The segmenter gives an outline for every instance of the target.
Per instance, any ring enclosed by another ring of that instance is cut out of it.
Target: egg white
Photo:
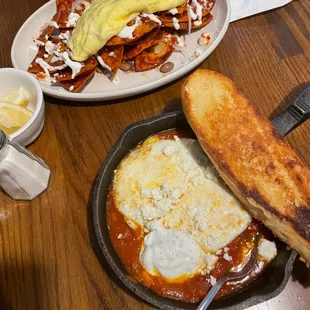
[[[198,273],[205,274],[212,269],[217,260],[216,252],[226,246],[247,228],[251,221],[251,217],[219,177],[214,167],[195,139],[181,139],[167,140],[161,139],[157,136],[152,136],[128,155],[120,164],[115,173],[113,187],[116,206],[125,217],[128,224],[134,229],[142,227],[146,234],[156,231],[151,223],[159,223],[162,229],[179,231],[185,234],[199,246],[199,250],[192,258],[197,264],[181,268],[177,262],[171,262],[172,252],[181,253],[179,248],[173,248],[173,244],[182,244],[182,241],[169,242],[170,256],[165,258],[161,256],[161,265],[157,269],[153,267],[159,265],[155,262],[142,260],[144,256],[155,257],[150,251],[155,249],[154,244],[149,245],[149,249],[144,245],[140,257],[142,264],[152,274],[161,274],[158,269],[163,270],[176,269],[162,276],[176,278],[186,275],[190,277]],[[165,246],[164,238],[160,237],[162,249],[155,243],[157,251],[165,251]],[[170,236],[179,236],[180,234],[169,232]]]

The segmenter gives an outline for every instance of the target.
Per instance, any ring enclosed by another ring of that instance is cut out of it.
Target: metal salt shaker
[[[50,175],[50,170],[43,160],[37,157],[18,143],[10,140],[0,128],[0,187],[15,200],[33,200],[43,192],[48,186]]]

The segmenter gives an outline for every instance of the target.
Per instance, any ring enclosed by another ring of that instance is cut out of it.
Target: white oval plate
[[[186,44],[189,57],[185,57],[182,53],[174,52],[169,58],[175,65],[173,71],[163,74],[157,69],[141,72],[123,72],[118,69],[117,76],[120,81],[116,84],[112,83],[105,75],[96,73],[92,79],[80,93],[73,93],[66,90],[60,86],[53,86],[43,81],[39,81],[41,87],[44,93],[54,97],[68,100],[83,101],[101,101],[127,97],[143,93],[154,89],[169,83],[181,77],[196,67],[206,59],[219,44],[227,30],[230,19],[230,7],[229,0],[217,0],[213,10],[214,20],[204,27],[192,33],[186,39]],[[19,30],[14,39],[11,51],[11,58],[13,66],[18,69],[27,70],[36,53],[34,46],[33,39],[37,38],[43,25],[50,21],[56,12],[56,0],[51,0],[44,5],[28,18]],[[190,57],[194,54],[198,39],[202,31],[211,35],[211,41],[209,45],[203,48],[203,52],[199,57],[195,58]]]

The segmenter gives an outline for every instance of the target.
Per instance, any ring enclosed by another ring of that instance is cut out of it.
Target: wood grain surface
[[[180,87],[185,78],[151,93],[126,100],[94,104],[67,102],[46,97],[46,122],[41,137],[30,146],[30,150],[45,160],[52,169],[52,177],[48,191],[33,202],[15,202],[0,191],[0,309],[45,309],[151,309],[151,307],[127,292],[112,280],[99,253],[92,230],[90,200],[92,187],[99,168],[116,139],[125,127],[134,122],[168,111],[180,109]],[[201,67],[218,71],[233,79],[249,98],[262,109],[266,115],[272,116],[284,107],[310,80],[310,0],[300,0],[291,3],[285,7],[232,23],[222,42]],[[10,67],[10,48],[15,34],[27,17],[43,4],[45,0],[0,0],[0,63],[1,67]],[[303,263],[297,261],[291,279],[283,292],[274,299],[252,308],[250,310],[310,310],[310,273]],[[307,166],[310,166],[310,123],[309,120],[287,137],[287,141],[295,148]]]

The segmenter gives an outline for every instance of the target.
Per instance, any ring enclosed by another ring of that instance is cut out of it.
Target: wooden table
[[[117,137],[127,125],[163,112],[179,109],[180,88],[184,79],[146,95],[116,102],[79,104],[57,100],[46,97],[46,124],[40,137],[29,149],[44,159],[53,170],[49,190],[33,202],[15,202],[0,192],[0,309],[45,309],[152,309],[148,305],[127,293],[111,280],[95,253],[99,253],[92,230],[90,197],[94,180],[99,168]],[[285,106],[310,78],[310,1],[300,0],[279,9],[233,23],[219,46],[201,67],[219,71],[233,79],[251,100],[261,108],[266,115],[270,116]],[[45,0],[0,0],[1,15],[0,40],[0,67],[10,67],[10,48],[15,34],[27,17],[44,4]],[[271,300],[250,309],[254,310],[295,310],[310,309],[310,272],[301,262],[297,261],[291,278],[283,293]],[[310,166],[310,122],[306,122],[286,139],[298,152],[306,165]]]

